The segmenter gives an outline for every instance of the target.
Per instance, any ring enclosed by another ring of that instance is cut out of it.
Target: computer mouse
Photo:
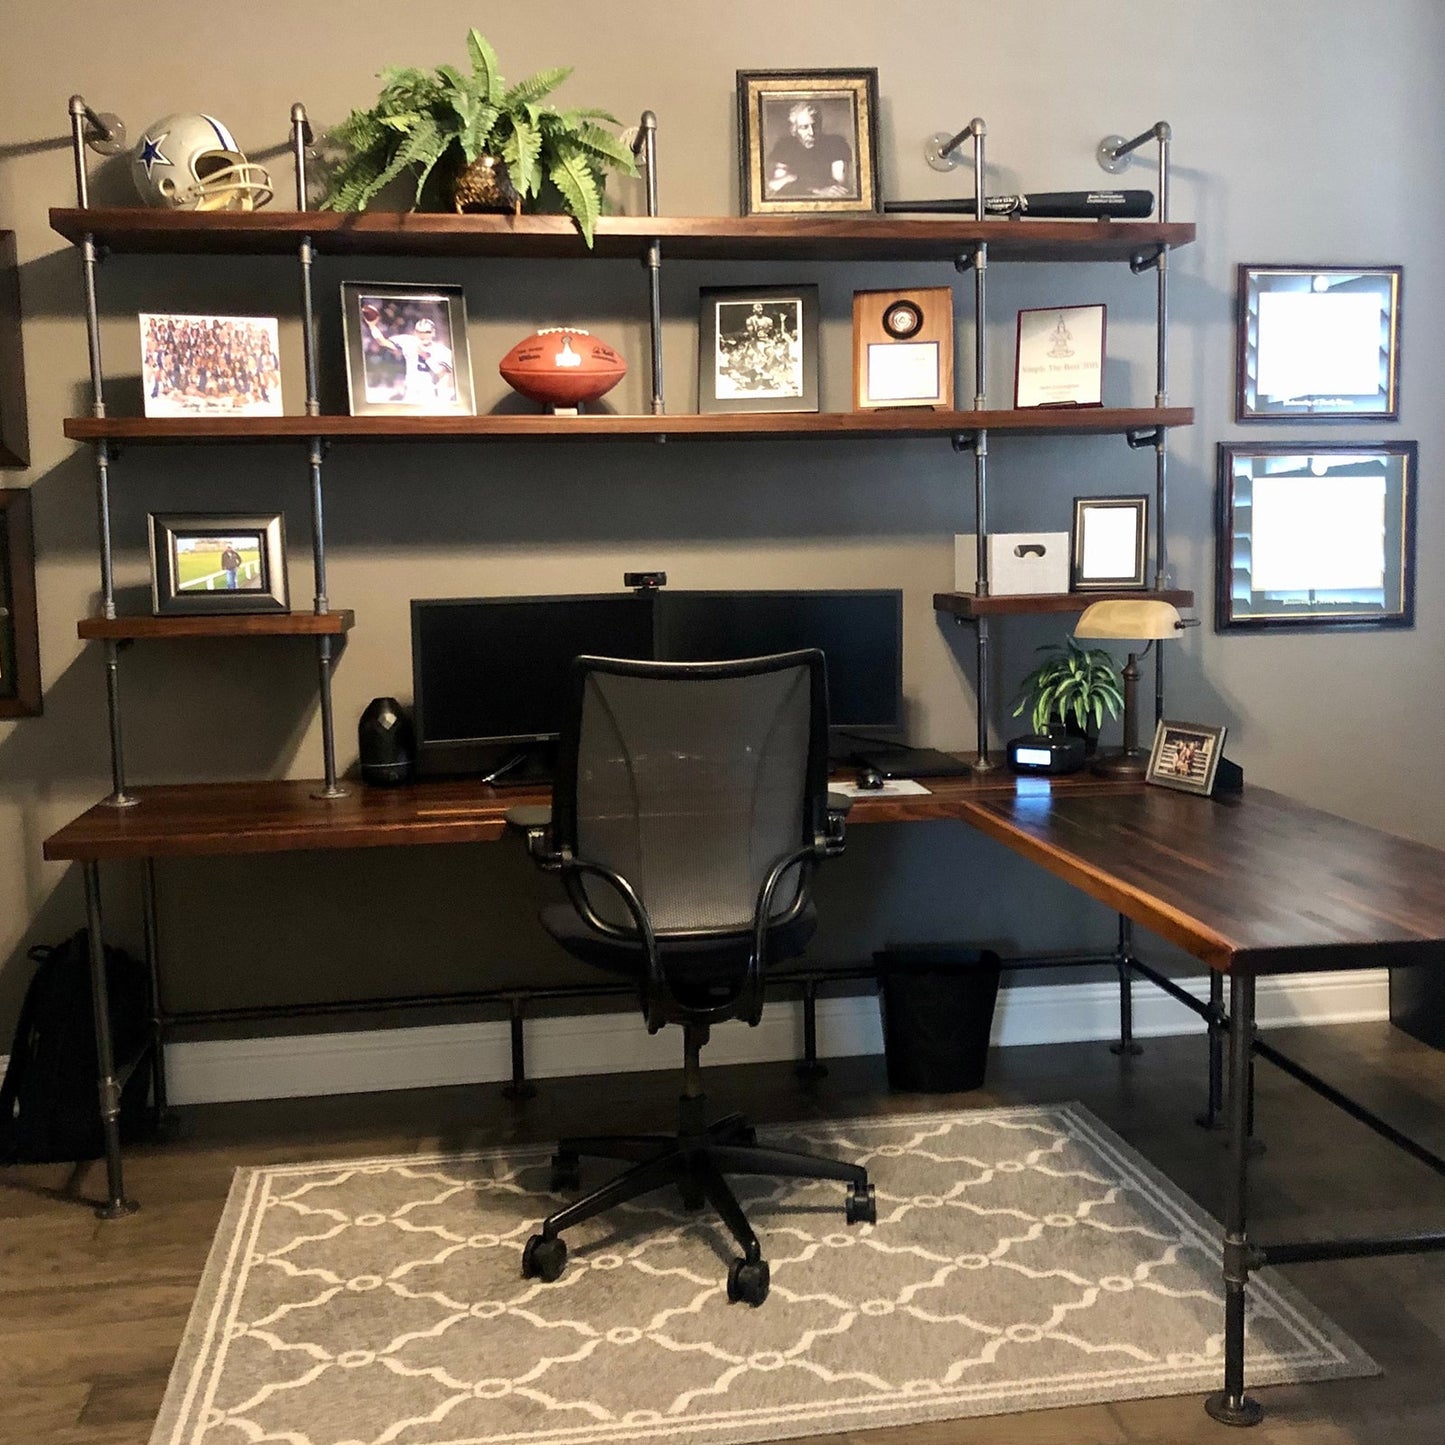
[[[881,789],[885,781],[880,771],[872,766],[861,766],[858,771],[856,780],[858,789],[872,791]]]

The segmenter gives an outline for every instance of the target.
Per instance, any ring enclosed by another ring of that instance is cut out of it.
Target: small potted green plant
[[[382,72],[383,88],[374,105],[354,111],[328,134],[342,154],[330,176],[322,209],[360,211],[396,178],[410,171],[416,176],[414,208],[422,205],[423,193],[435,174],[457,210],[517,210],[552,187],[562,208],[575,218],[590,248],[608,170],[637,175],[631,150],[602,124],[619,124],[614,116],[600,109],[561,110],[543,101],[571,72],[571,67],[548,68],[508,88],[491,44],[473,27],[467,37],[471,74],[445,64],[431,71],[393,67]]]
[[[1061,644],[1045,644],[1037,650],[1047,655],[1022,681],[1012,716],[1022,716],[1027,710],[1034,733],[1044,735],[1057,728],[1084,736],[1092,753],[1105,717],[1118,717],[1123,705],[1119,672],[1110,654],[1102,648],[1084,648],[1070,636]]]

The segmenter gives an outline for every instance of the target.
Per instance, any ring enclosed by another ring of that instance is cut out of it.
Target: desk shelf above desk
[[[303,612],[277,614],[95,617],[80,619],[76,633],[81,640],[112,640],[120,642],[138,640],[280,636],[337,636],[350,631],[354,624],[354,613],[351,609],[321,613]]]
[[[170,417],[71,417],[64,422],[65,435],[72,440],[152,444],[304,441],[317,436],[332,441],[587,440],[655,440],[662,438],[711,440],[916,438],[970,436],[984,430],[1024,435],[1122,435],[1194,423],[1192,407],[939,411],[911,409],[838,413],[622,415],[596,413],[573,416],[510,413],[469,416]]]
[[[1126,591],[1098,591],[1049,594],[1025,594],[980,596],[970,593],[951,592],[934,594],[935,611],[951,614],[963,620],[1003,615],[1080,613],[1094,602],[1105,600],[1162,600],[1180,608],[1193,608],[1195,595],[1189,590],[1147,590],[1131,589]]]

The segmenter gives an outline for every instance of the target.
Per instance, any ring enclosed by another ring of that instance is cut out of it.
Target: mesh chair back
[[[636,888],[657,936],[750,930],[760,889],[774,861],[821,834],[825,823],[827,772],[827,698],[824,656],[817,649],[737,662],[674,664],[581,657],[574,664],[571,705],[562,736],[554,792],[554,833],[577,857],[618,872]],[[586,901],[605,923],[632,932],[632,919],[613,889],[596,879],[581,881]],[[795,869],[777,890],[772,920],[794,913],[805,901],[807,869]]]

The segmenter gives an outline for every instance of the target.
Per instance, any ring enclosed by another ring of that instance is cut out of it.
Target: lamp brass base
[[[1124,752],[1114,753],[1096,758],[1092,765],[1092,771],[1097,775],[1119,779],[1141,779],[1146,775],[1149,759],[1149,754],[1137,751],[1132,753]]]

